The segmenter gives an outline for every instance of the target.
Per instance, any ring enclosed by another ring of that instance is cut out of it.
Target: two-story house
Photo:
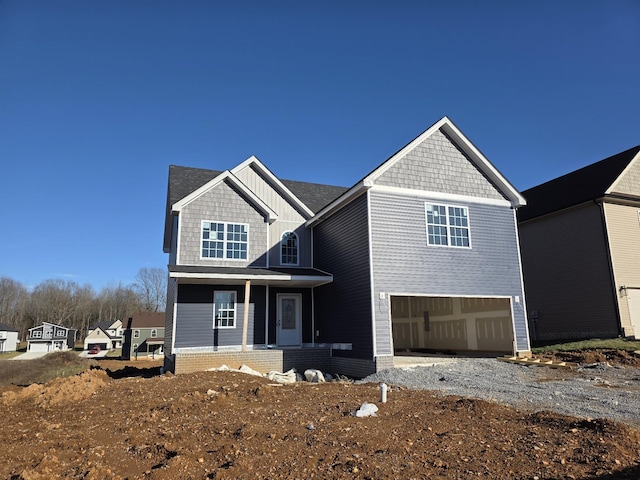
[[[16,328],[0,322],[0,353],[7,352],[16,351],[18,343],[18,331]]]
[[[532,188],[524,192],[529,204],[518,211],[524,278],[528,302],[531,340],[542,342],[590,338],[610,338],[620,336],[640,338],[640,145],[632,148]]]
[[[95,346],[99,347],[103,350],[122,348],[123,332],[122,324],[121,320],[111,321],[107,320],[98,322],[90,327],[84,341],[84,349],[89,350]]]
[[[230,170],[220,171],[170,166],[164,248],[169,255],[169,272],[164,367],[177,373],[242,362],[260,371],[313,367],[359,377],[392,366],[395,352],[402,350],[506,352],[526,355],[530,352],[524,301],[515,210],[526,201],[446,116],[350,188],[280,180],[254,156]]]
[[[54,324],[43,322],[44,324],[28,329],[27,348],[27,352],[48,352],[73,350],[75,342],[77,330]]]
[[[126,327],[123,333],[123,341],[121,357],[124,359],[149,359],[162,358],[164,352],[165,322],[165,312],[138,312],[128,319]]]

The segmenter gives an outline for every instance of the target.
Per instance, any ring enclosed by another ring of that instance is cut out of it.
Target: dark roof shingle
[[[527,220],[602,197],[640,150],[640,146],[637,146],[617,154],[522,192],[527,201],[527,205],[516,210],[519,222]]]

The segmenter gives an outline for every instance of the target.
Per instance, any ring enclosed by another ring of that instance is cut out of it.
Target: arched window
[[[281,265],[298,265],[298,236],[294,232],[288,231],[283,234],[281,240]]]

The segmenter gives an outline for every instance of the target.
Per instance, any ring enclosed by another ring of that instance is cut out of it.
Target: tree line
[[[78,339],[84,338],[89,328],[99,321],[115,321],[119,319],[125,325],[128,318],[136,312],[145,311],[155,312],[164,311],[166,302],[166,271],[161,268],[145,268],[139,270],[133,283],[129,285],[119,284],[102,288],[98,294],[90,285],[80,285],[73,281],[60,279],[46,279],[29,291],[21,282],[5,276],[0,276],[0,321],[17,329],[21,340],[26,339],[29,328],[39,325],[43,322],[47,322],[78,330]]]

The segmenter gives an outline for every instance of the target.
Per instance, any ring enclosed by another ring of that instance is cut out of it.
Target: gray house
[[[28,329],[27,348],[27,352],[48,352],[73,350],[76,338],[77,330],[54,324],[43,322],[41,325]]]
[[[428,129],[349,189],[279,179],[254,156],[229,171],[217,171],[170,166],[164,248],[169,255],[169,274],[165,345],[165,367],[179,373],[227,364],[238,367],[242,362],[260,371],[315,367],[359,377],[392,366],[394,354],[405,350],[497,352],[527,355],[530,351],[524,302],[515,211],[525,200],[446,116]]]
[[[640,145],[525,191],[528,205],[518,211],[524,276],[532,341],[543,342],[600,337],[640,336]]]

